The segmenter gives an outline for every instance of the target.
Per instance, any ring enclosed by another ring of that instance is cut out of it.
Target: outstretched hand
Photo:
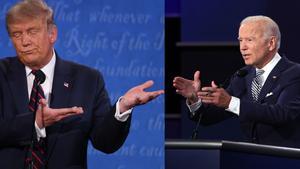
[[[120,107],[120,112],[124,112],[132,108],[137,105],[141,105],[146,103],[154,99],[160,95],[164,93],[164,90],[160,90],[148,92],[144,91],[146,89],[151,87],[154,83],[152,80],[150,80],[140,85],[134,87],[127,91],[120,101],[119,105]]]
[[[186,98],[187,98],[190,103],[194,103],[198,101],[197,92],[199,92],[201,87],[200,75],[200,71],[196,71],[194,74],[194,80],[184,79],[186,78],[180,77],[175,77],[173,81],[173,85],[176,89],[176,92]]]
[[[63,108],[55,109],[48,107],[47,102],[45,99],[41,99],[40,101],[39,99],[39,107],[36,113],[36,122],[39,128],[43,128],[49,126],[50,126],[56,122],[57,122],[69,116],[73,115],[82,114],[83,112],[83,111],[82,107],[78,107],[76,106],[68,108]]]

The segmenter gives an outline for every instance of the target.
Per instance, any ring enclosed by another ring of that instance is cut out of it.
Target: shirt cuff
[[[39,140],[41,138],[45,138],[46,136],[46,132],[45,128],[40,129],[35,121],[35,128],[37,135],[37,140]]]
[[[190,111],[190,112],[194,113],[196,111],[200,108],[202,104],[201,99],[198,100],[198,101],[192,104],[189,104],[188,100],[186,100],[186,104]]]
[[[117,102],[116,105],[116,111],[114,116],[118,121],[125,122],[129,117],[130,116],[133,109],[133,108],[130,109],[122,113],[120,112],[119,103],[122,98],[123,97],[120,97]]]
[[[240,111],[240,99],[236,97],[232,96],[230,101],[229,106],[226,110],[233,113],[237,115],[239,115]]]

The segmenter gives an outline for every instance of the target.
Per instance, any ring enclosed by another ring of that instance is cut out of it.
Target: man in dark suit
[[[278,54],[281,36],[278,26],[273,20],[265,16],[252,16],[244,19],[240,25],[238,38],[240,45],[240,50],[246,66],[233,75],[229,85],[226,90],[217,86],[213,80],[211,86],[201,87],[200,75],[200,71],[196,71],[194,75],[194,80],[190,80],[179,77],[174,78],[173,85],[178,93],[187,98],[187,103],[195,120],[202,116],[201,122],[205,125],[216,123],[227,118],[235,117],[239,117],[241,128],[247,139],[252,142],[266,144],[282,146],[300,147],[300,69],[299,65]]]
[[[54,50],[53,46],[57,38],[57,29],[54,22],[52,9],[40,0],[25,0],[16,4],[7,12],[6,19],[7,30],[17,53],[17,57],[5,58],[0,61],[0,164],[1,168],[10,169],[33,168],[64,169],[87,168],[87,148],[89,139],[95,148],[106,153],[112,153],[122,146],[129,132],[131,113],[133,106],[144,104],[162,94],[162,90],[145,93],[144,89],[151,87],[154,82],[148,81],[141,85],[134,87],[128,91],[112,107],[107,93],[102,75],[97,71],[88,67],[61,59]],[[34,111],[29,111],[29,101],[38,106]],[[33,92],[37,93],[36,97],[29,97]],[[39,152],[35,152],[36,146]],[[33,82],[34,78],[38,82]]]

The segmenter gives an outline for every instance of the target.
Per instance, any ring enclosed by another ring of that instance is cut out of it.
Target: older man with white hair
[[[238,38],[240,45],[240,50],[246,66],[233,75],[229,85],[226,89],[217,86],[213,80],[210,86],[202,87],[200,79],[200,71],[196,71],[193,80],[189,80],[181,77],[174,77],[173,85],[178,93],[187,98],[187,104],[193,114],[193,118],[197,120],[202,116],[201,123],[205,125],[213,124],[228,118],[233,118],[238,117],[240,121],[241,129],[250,142],[258,143],[282,146],[300,147],[300,65],[290,61],[286,58],[279,55],[278,50],[280,46],[281,34],[278,26],[271,18],[264,16],[251,16],[244,19],[240,25]]]

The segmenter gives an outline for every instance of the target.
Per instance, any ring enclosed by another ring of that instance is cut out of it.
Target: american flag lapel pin
[[[64,83],[63,85],[67,88],[69,87],[69,83],[65,82]]]

